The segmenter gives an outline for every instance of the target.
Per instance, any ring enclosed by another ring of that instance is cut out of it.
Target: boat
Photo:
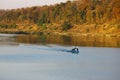
[[[70,52],[78,54],[79,53],[79,49],[77,48],[73,48]]]

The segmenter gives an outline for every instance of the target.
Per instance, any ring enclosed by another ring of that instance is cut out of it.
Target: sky
[[[66,2],[68,0],[0,0],[0,9],[13,9],[26,7],[37,6],[49,5],[58,3],[62,2]]]

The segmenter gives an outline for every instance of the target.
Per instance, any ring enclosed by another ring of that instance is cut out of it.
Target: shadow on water
[[[95,47],[114,47],[119,48],[120,46],[120,37],[112,37],[98,36],[100,37],[96,36],[74,36],[58,35],[44,35],[46,34],[38,35],[14,35],[10,36],[10,35],[8,36],[4,34],[3,36],[0,36],[0,45],[4,43],[13,42],[19,43],[30,44],[44,44],[42,45],[51,44],[55,44],[69,46],[80,46]]]

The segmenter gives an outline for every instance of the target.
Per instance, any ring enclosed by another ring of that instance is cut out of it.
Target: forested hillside
[[[57,28],[55,27],[56,31],[58,29],[60,29],[64,30],[64,27],[68,27],[69,28],[65,28],[65,30],[73,28],[75,28],[74,26],[80,27],[83,25],[83,27],[83,29],[85,25],[90,25],[94,24],[94,26],[91,26],[95,28],[95,29],[100,26],[105,27],[106,27],[107,24],[107,28],[112,27],[116,27],[117,30],[118,28],[117,32],[119,32],[120,26],[120,0],[80,0],[76,1],[67,1],[66,3],[62,3],[53,5],[45,6],[37,6],[25,8],[9,10],[0,10],[0,28],[15,28],[20,25],[24,25],[28,24],[33,25],[36,27],[38,27],[37,30],[39,27],[43,27],[45,29],[50,26],[52,27],[53,26],[57,26]],[[87,27],[85,32],[95,32],[95,30],[91,30],[90,28],[92,27]],[[85,31],[80,28],[82,31],[81,31],[79,32]],[[58,28],[61,27],[63,28]]]

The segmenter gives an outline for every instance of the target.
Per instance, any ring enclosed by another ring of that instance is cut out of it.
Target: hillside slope
[[[0,32],[19,32],[19,31],[31,33],[44,32],[55,33],[53,32],[62,33],[66,33],[64,32],[73,33],[77,33],[84,34],[82,33],[103,34],[111,34],[120,35],[120,0],[79,0],[75,1],[67,1],[66,3],[62,3],[48,6],[36,6],[28,8],[15,9],[11,10],[0,10]],[[66,26],[65,30],[62,28],[64,27],[63,24],[66,23],[66,22],[72,26],[73,27]]]

